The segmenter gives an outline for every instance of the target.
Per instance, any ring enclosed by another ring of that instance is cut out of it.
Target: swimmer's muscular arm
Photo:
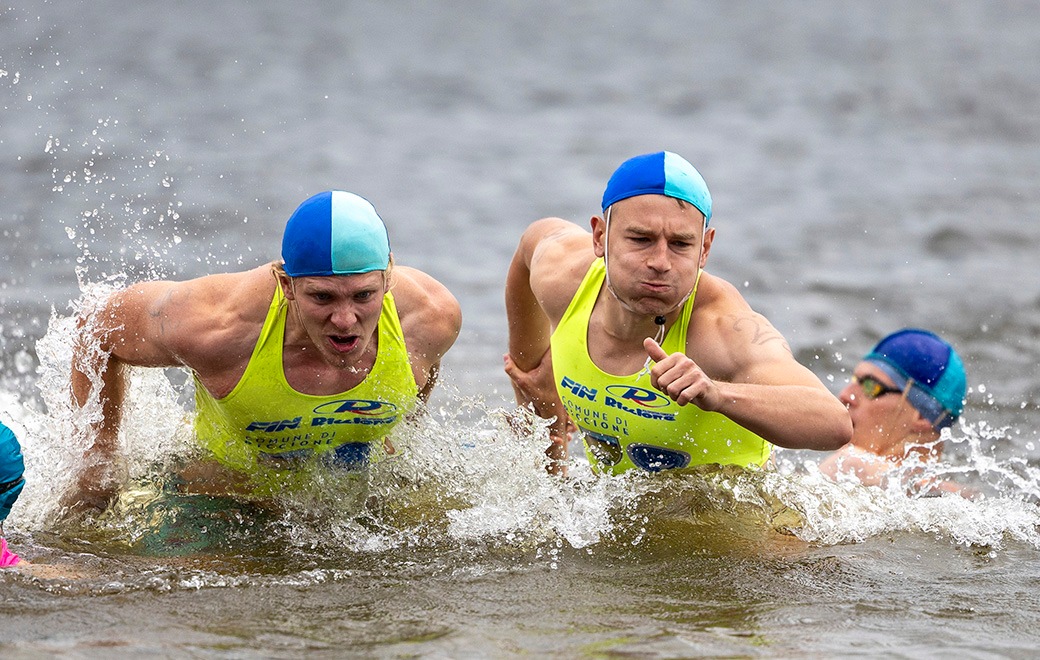
[[[571,222],[558,218],[545,218],[530,225],[523,235],[508,270],[505,288],[505,300],[509,333],[509,355],[516,367],[523,371],[528,371],[538,366],[549,347],[550,331],[560,321],[589,266],[595,258],[590,233]]]
[[[393,277],[395,281],[392,289],[397,307],[413,372],[419,391],[419,399],[426,403],[436,383],[442,358],[455,342],[461,329],[462,317],[459,303],[446,287],[432,277],[416,269],[395,265]]]
[[[98,312],[80,320],[81,334],[74,352],[71,378],[72,392],[76,404],[83,407],[92,396],[92,374],[101,379],[100,402],[103,417],[90,430],[92,437],[86,453],[87,465],[80,479],[81,491],[98,490],[104,497],[105,483],[94,485],[91,480],[100,477],[115,456],[126,386],[126,367],[131,366],[154,367],[184,366],[193,369],[208,387],[239,379],[256,340],[275,284],[268,265],[245,273],[208,276],[184,282],[155,281],[138,284],[112,295]],[[100,353],[87,349],[95,344],[100,346]],[[219,396],[227,392],[213,392]]]
[[[558,218],[546,218],[533,223],[523,234],[508,271],[505,289],[505,300],[509,333],[509,353],[504,357],[506,374],[510,377],[518,405],[531,405],[538,416],[547,419],[556,418],[549,429],[551,444],[546,453],[553,459],[565,459],[568,420],[556,391],[549,348],[552,329],[559,323],[589,266],[595,258],[590,233],[572,223]]]
[[[795,361],[784,342],[783,354],[778,354],[772,359],[765,358],[747,369],[731,383],[719,383],[720,399],[718,411],[778,446],[793,449],[831,450],[839,448],[848,442],[852,434],[851,422],[847,410],[810,371]]]
[[[851,439],[852,427],[848,412],[813,373],[795,360],[786,341],[765,317],[754,312],[730,284],[704,273],[696,303],[702,306],[696,325],[691,324],[690,336],[704,372],[721,375],[716,381],[700,373],[705,382],[694,382],[684,396],[696,395],[681,402],[692,402],[704,409],[721,413],[775,445],[788,448],[830,450],[844,446]],[[678,371],[681,353],[658,362],[653,369],[654,379],[674,361]],[[692,371],[701,371],[694,365]]]
[[[82,368],[105,368],[105,385],[119,380],[125,366],[158,367],[184,366],[196,372],[217,396],[227,394],[218,390],[229,380],[236,382],[241,373],[233,373],[237,367],[243,367],[255,344],[273,293],[275,281],[268,265],[241,273],[212,275],[182,282],[156,281],[138,284],[113,294],[91,322],[80,321],[91,337],[81,337],[73,370],[73,388],[78,404],[84,405],[91,383]],[[103,364],[87,365],[82,364],[83,342],[90,340],[100,342]],[[122,392],[122,387],[114,387],[112,394],[118,397]]]

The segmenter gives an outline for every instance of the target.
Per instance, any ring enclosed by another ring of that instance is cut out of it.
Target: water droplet
[[[14,364],[16,371],[20,374],[26,374],[33,370],[35,363],[31,355],[25,350],[23,349],[14,355]]]

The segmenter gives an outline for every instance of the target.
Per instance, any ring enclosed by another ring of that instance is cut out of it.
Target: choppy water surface
[[[0,648],[5,656],[381,657],[822,656],[1028,656],[1038,643],[1040,401],[1040,272],[1033,267],[1039,235],[1040,7],[1033,3],[916,2],[738,5],[721,2],[452,4],[353,2],[130,4],[98,1],[18,3],[0,10],[0,413],[24,440],[29,482],[4,531],[34,569],[0,573]],[[538,431],[516,435],[500,356],[506,346],[501,284],[516,240],[527,222],[550,213],[586,222],[612,169],[628,155],[662,148],[678,151],[700,167],[714,193],[718,235],[708,268],[734,282],[786,335],[799,358],[838,392],[858,358],[883,334],[908,324],[932,328],[952,340],[966,360],[971,388],[965,421],[951,435],[942,474],[980,490],[982,498],[911,498],[901,492],[830,483],[818,474],[813,453],[783,451],[767,472],[707,471],[671,479],[595,479],[579,459],[565,481],[544,474]],[[334,186],[370,197],[388,222],[397,260],[427,270],[457,294],[466,322],[425,419],[401,433],[402,456],[377,464],[365,479],[317,474],[314,490],[264,504],[183,494],[172,476],[190,448],[182,374],[137,373],[127,427],[128,483],[118,504],[97,519],[60,520],[57,501],[80,454],[66,392],[73,312],[105,288],[146,277],[185,277],[261,264],[275,257],[283,220],[305,196]]]

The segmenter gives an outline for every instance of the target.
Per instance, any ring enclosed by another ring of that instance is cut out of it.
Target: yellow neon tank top
[[[596,471],[618,474],[637,467],[652,472],[703,464],[761,465],[768,459],[772,445],[719,413],[704,411],[691,404],[680,406],[651,385],[649,373],[621,376],[609,374],[597,367],[589,356],[588,331],[590,316],[605,279],[604,260],[600,258],[593,262],[551,338],[552,363],[558,391],[566,411],[582,433],[588,458]],[[681,317],[668,331],[662,343],[665,353],[685,352],[687,332],[696,294],[696,287],[682,308]]]
[[[233,390],[224,399],[215,399],[196,378],[195,383],[195,434],[200,444],[211,451],[220,462],[234,469],[273,477],[318,459],[325,463],[350,468],[367,465],[371,443],[381,440],[416,405],[417,387],[410,365],[399,318],[392,293],[385,293],[378,325],[378,352],[372,370],[363,381],[349,391],[332,395],[308,395],[295,390],[287,383],[283,368],[283,348],[287,306],[281,286],[277,286],[258,340],[244,374]]]

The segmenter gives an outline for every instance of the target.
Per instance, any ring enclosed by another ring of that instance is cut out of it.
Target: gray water
[[[629,657],[764,656],[1029,657],[1038,645],[1040,401],[1040,269],[1034,268],[1040,229],[1040,3],[1034,2],[489,2],[68,2],[8,2],[0,16],[0,412],[23,440],[30,481],[4,530],[36,570],[0,574],[0,650],[6,656],[340,657]],[[506,341],[502,290],[506,266],[524,226],[548,214],[587,223],[611,171],[626,157],[659,148],[679,152],[701,169],[713,193],[717,234],[708,269],[730,280],[784,333],[798,356],[837,393],[859,357],[881,336],[904,325],[927,327],[950,339],[968,363],[970,390],[966,416],[948,442],[946,470],[986,493],[981,501],[911,499],[897,493],[827,483],[813,471],[817,454],[781,451],[773,473],[710,473],[678,480],[598,482],[577,467],[568,483],[547,478],[538,466],[538,438],[515,438],[501,421],[511,393],[500,364]],[[464,332],[446,359],[443,383],[404,460],[377,470],[367,492],[329,492],[276,513],[163,498],[161,466],[183,443],[182,378],[152,373],[135,393],[141,411],[127,441],[138,478],[117,511],[85,528],[56,522],[53,511],[79,448],[68,446],[62,392],[72,305],[111,276],[183,278],[258,265],[276,257],[283,221],[304,197],[327,188],[346,188],[372,199],[389,226],[395,257],[444,281],[463,304]]]

